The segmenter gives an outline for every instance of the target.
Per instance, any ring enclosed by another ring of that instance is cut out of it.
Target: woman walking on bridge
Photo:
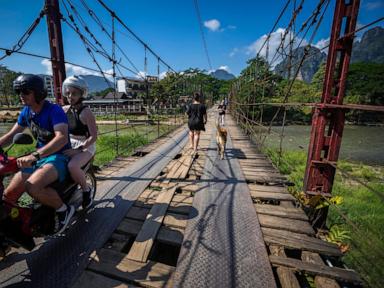
[[[190,142],[191,146],[195,153],[197,152],[200,135],[200,131],[205,131],[205,125],[207,121],[207,116],[206,107],[204,104],[200,103],[201,99],[200,94],[196,92],[194,96],[192,104],[187,107],[186,113],[188,116],[188,126],[190,130],[189,135]]]

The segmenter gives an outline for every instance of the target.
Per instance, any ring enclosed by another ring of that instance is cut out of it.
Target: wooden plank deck
[[[157,287],[172,287],[177,279],[173,279],[176,272],[176,261],[183,242],[185,230],[189,220],[196,216],[193,206],[194,196],[204,191],[198,183],[203,173],[203,168],[207,159],[207,152],[214,128],[209,123],[206,133],[201,134],[199,157],[192,158],[189,149],[185,147],[181,150],[177,159],[172,160],[139,196],[122,221],[103,247],[92,254],[90,264],[78,280],[75,287],[84,287],[85,283],[91,287]],[[278,287],[303,287],[302,275],[312,275],[316,288],[337,288],[346,283],[361,285],[361,280],[355,272],[341,267],[330,267],[325,264],[322,257],[341,257],[342,254],[337,245],[326,242],[316,237],[316,231],[311,227],[307,216],[297,203],[296,199],[289,192],[286,185],[290,182],[278,172],[269,159],[258,151],[258,149],[227,116],[227,127],[234,148],[227,152],[226,157],[235,157],[239,163],[249,189],[249,196],[252,201],[269,255],[269,261],[275,272],[275,280]],[[111,173],[124,164],[116,163],[106,172]],[[210,246],[215,243],[203,243]]]
[[[330,267],[325,265],[320,255],[327,257],[339,257],[343,255],[337,245],[318,239],[314,230],[308,221],[308,218],[302,209],[296,207],[297,201],[289,192],[286,186],[289,182],[285,179],[265,156],[259,153],[256,145],[250,143],[249,138],[245,136],[232,120],[227,118],[227,126],[235,151],[234,156],[238,157],[247,182],[262,229],[265,243],[269,249],[271,263],[276,270],[277,280],[282,288],[302,287],[297,274],[306,273],[313,276],[315,287],[320,288],[334,288],[341,287],[337,281],[351,283],[358,286],[363,284],[356,272],[338,267]],[[286,250],[296,251],[296,254],[301,255],[301,259],[292,258],[285,253]]]

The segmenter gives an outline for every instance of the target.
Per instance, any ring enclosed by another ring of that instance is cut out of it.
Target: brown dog
[[[216,123],[217,133],[216,132],[217,149],[218,153],[221,157],[221,159],[224,159],[225,148],[227,140],[227,130],[224,128],[220,127],[219,123]]]

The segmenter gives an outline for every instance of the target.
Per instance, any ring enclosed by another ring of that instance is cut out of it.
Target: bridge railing
[[[372,157],[374,164],[360,156],[360,160],[349,160],[343,150],[343,145],[341,158],[338,163],[333,164],[337,172],[333,187],[332,195],[320,195],[315,199],[309,200],[304,193],[303,186],[304,174],[307,156],[310,122],[298,122],[298,114],[306,112],[300,111],[307,108],[307,104],[299,105],[287,105],[283,108],[281,117],[275,118],[275,123],[271,126],[271,120],[279,104],[263,103],[264,109],[264,120],[260,122],[261,104],[251,105],[234,101],[229,104],[232,115],[240,126],[261,151],[268,155],[276,167],[282,173],[286,175],[296,185],[287,189],[297,198],[297,203],[305,209],[312,221],[316,220],[320,209],[328,209],[328,216],[325,227],[318,230],[318,235],[328,241],[336,243],[345,254],[343,261],[346,265],[358,271],[370,286],[377,287],[384,276],[382,268],[384,264],[384,237],[381,232],[384,224],[382,207],[384,200],[384,164]],[[346,127],[344,143],[350,147],[354,145],[366,145],[365,149],[371,149],[372,153],[380,146],[380,135],[384,135],[384,125],[374,127],[350,125]],[[358,134],[359,137],[369,137],[369,142],[354,138],[353,132],[357,130],[367,133],[371,130],[371,135]],[[380,113],[383,108],[378,106],[374,113]],[[331,265],[331,260],[327,259]],[[380,157],[377,153],[376,157]]]

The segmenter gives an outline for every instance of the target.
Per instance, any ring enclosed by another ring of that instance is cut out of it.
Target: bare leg
[[[32,175],[20,172],[16,173],[12,179],[10,183],[4,192],[3,199],[7,202],[12,204],[16,204],[18,202],[17,201],[26,190],[25,185],[26,180]]]
[[[200,135],[200,131],[195,131],[194,136],[194,151],[197,152],[197,150],[199,142]]]
[[[189,133],[189,137],[191,146],[191,149],[194,149],[194,131],[190,131]]]
[[[58,173],[55,167],[51,164],[47,164],[36,170],[31,176],[30,176],[26,182],[25,186],[27,191],[31,196],[42,204],[56,209],[60,208],[63,204],[62,200],[57,193],[53,188],[47,186],[52,183],[58,179]]]
[[[68,165],[68,168],[71,176],[74,181],[80,185],[83,191],[87,191],[86,179],[84,171],[80,168],[83,166],[92,158],[92,154],[86,151],[81,153],[80,153],[73,156],[70,161]]]

